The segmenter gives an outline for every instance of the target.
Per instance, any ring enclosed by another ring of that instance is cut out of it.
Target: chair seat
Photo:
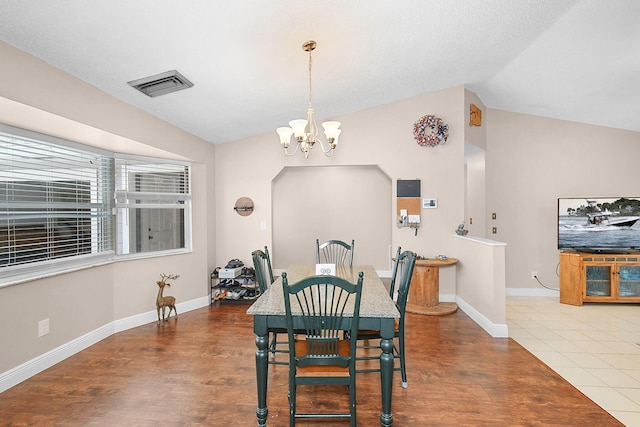
[[[313,377],[325,376],[330,377],[349,377],[349,366],[327,365],[311,365],[302,367],[298,366],[296,375],[300,377],[308,376]],[[296,357],[304,357],[308,352],[308,348],[306,340],[299,340],[295,342],[295,353]],[[350,343],[346,340],[340,340],[338,343],[338,354],[348,357],[350,354]]]

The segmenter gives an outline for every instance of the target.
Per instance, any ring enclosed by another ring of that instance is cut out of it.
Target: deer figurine
[[[177,279],[180,275],[165,275],[163,272],[161,275],[161,281],[156,282],[159,288],[156,302],[158,317],[158,324],[159,324],[169,318],[172,310],[174,311],[176,319],[178,318],[177,311],[175,305],[176,299],[172,296],[163,296],[163,290],[165,286],[171,286],[167,281],[169,279]],[[169,310],[167,317],[165,319],[165,312],[167,306]]]

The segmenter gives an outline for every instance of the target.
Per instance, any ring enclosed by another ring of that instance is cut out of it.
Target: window
[[[190,163],[118,155],[56,138],[0,124],[0,285],[68,269],[112,260],[116,248],[118,254],[127,255],[141,254],[147,256],[161,252],[190,250]]]
[[[70,258],[105,256],[112,254],[111,210],[113,163],[113,158],[100,152],[91,152],[79,149],[73,144],[42,135],[2,126],[0,133],[0,278],[25,272],[25,266],[35,264],[42,266],[57,264]]]
[[[117,224],[117,253],[121,255],[186,249],[190,248],[190,239],[188,221],[190,217],[190,197],[189,165],[184,163],[173,163],[149,159],[118,156],[116,160],[116,192]]]

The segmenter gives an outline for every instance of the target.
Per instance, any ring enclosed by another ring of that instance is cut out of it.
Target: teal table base
[[[394,366],[393,348],[394,318],[364,318],[360,317],[360,325],[361,329],[377,329],[381,331],[381,348],[380,365],[381,369],[380,376],[381,381],[382,409],[380,417],[380,424],[384,427],[391,427],[393,423],[393,416],[391,411],[392,403],[392,390]],[[256,371],[258,406],[256,410],[257,426],[266,427],[268,415],[267,398],[268,370],[268,328],[285,327],[285,317],[278,315],[267,316],[261,315],[254,315],[254,331],[256,335]],[[344,329],[349,329],[348,324]]]
[[[367,265],[356,265],[352,266],[336,266],[336,275],[355,283],[360,271],[364,273],[363,289],[360,310],[359,328],[365,330],[379,330],[381,338],[380,374],[381,386],[381,411],[380,422],[382,427],[389,427],[393,425],[392,406],[392,389],[394,360],[393,353],[394,319],[399,318],[400,314],[373,266]],[[259,427],[266,427],[269,413],[267,406],[268,366],[268,331],[273,328],[286,328],[284,299],[281,280],[277,279],[252,305],[246,312],[254,317],[254,332],[256,336],[256,360],[257,402],[256,419]],[[315,265],[291,265],[287,270],[291,283],[315,274]],[[294,328],[304,329],[300,318],[294,318]],[[344,330],[350,330],[350,320],[344,324]]]

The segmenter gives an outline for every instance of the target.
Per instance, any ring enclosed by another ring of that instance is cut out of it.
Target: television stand
[[[592,253],[573,251],[562,251],[560,255],[560,303],[580,306],[585,302],[618,303],[640,303],[640,252],[633,251],[623,254]]]

